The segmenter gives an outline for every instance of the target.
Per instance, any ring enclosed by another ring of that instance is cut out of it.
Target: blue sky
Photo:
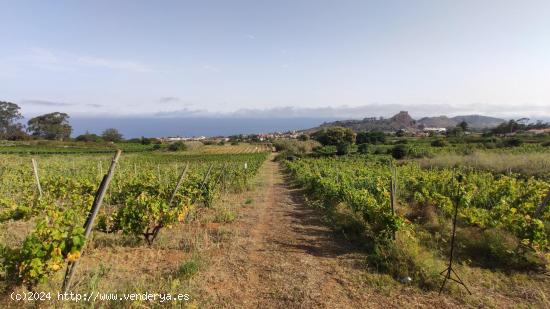
[[[388,116],[401,110],[409,110],[413,116],[477,113],[507,117],[518,116],[550,116],[550,1],[412,1],[44,1],[0,1],[2,16],[0,59],[0,99],[19,103],[27,116],[54,111],[64,111],[76,117],[122,116],[183,117],[195,116],[274,117],[327,117],[360,118],[373,115]]]

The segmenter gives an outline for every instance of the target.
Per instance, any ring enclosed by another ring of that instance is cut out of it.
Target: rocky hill
[[[429,117],[425,117],[415,121],[406,111],[402,111],[389,118],[377,118],[373,117],[360,120],[347,120],[324,123],[319,127],[308,130],[306,131],[315,131],[321,128],[336,126],[348,127],[356,131],[395,131],[400,129],[411,130],[419,130],[425,127],[450,128],[454,127],[462,121],[466,121],[471,128],[476,129],[490,128],[497,126],[506,120],[498,118],[476,115],[455,116],[450,118],[446,116]]]

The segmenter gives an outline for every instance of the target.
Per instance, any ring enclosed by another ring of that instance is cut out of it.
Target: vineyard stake
[[[112,160],[111,165],[106,175],[104,175],[94,199],[91,209],[89,213],[86,221],[84,225],[85,232],[84,233],[84,242],[82,250],[83,250],[87,239],[91,233],[92,228],[94,220],[98,213],[104,198],[106,192],[110,182],[114,173],[115,168],[122,151],[118,149],[115,155]],[[69,290],[71,280],[78,264],[79,258],[72,263],[70,263],[66,271],[62,288],[64,294]]]
[[[146,232],[145,234],[144,232],[144,236],[149,245],[151,245],[158,235],[158,234],[163,226],[163,225],[164,224],[160,223],[158,225],[154,227],[152,232],[148,232],[148,228]],[[175,188],[170,198],[169,203],[169,207],[173,207],[172,205],[176,194],[184,179],[187,173],[189,163],[187,163],[183,171],[178,180]]]
[[[161,177],[160,164],[157,164],[157,171],[159,183],[161,182]]]
[[[33,157],[32,161],[33,169],[36,183],[39,193],[39,197],[42,197],[43,193],[41,186],[39,177],[37,164],[35,159]]]
[[[173,201],[179,188],[181,185],[186,175],[188,169],[189,163],[187,163],[185,167],[178,180],[174,190],[170,198],[169,202],[169,206],[172,207]]]
[[[202,181],[202,186],[205,187],[203,186],[207,183],[206,182],[210,175],[211,171],[213,167],[213,165],[212,163],[209,167],[209,168]]]
[[[392,164],[390,168],[391,173],[390,184],[390,201],[392,216],[395,217],[396,197],[396,170],[395,168]],[[396,238],[396,232],[394,229],[392,237],[394,241]]]
[[[440,288],[438,296],[440,295],[447,281],[447,280],[451,280],[463,286],[470,295],[472,294],[464,282],[460,278],[453,268],[452,264],[454,255],[454,246],[456,231],[456,227],[457,217],[459,202],[460,198],[458,193],[460,184],[462,179],[461,174],[456,181],[457,186],[454,199],[454,209],[453,224],[451,242],[450,255],[448,267],[439,274],[442,275],[446,272],[443,283]],[[455,275],[457,279],[451,278],[451,272]]]
[[[538,218],[542,212],[543,209],[549,204],[550,204],[550,188],[542,202],[539,204],[535,212],[535,218]]]

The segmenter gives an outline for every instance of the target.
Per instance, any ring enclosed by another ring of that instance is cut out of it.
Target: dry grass
[[[147,246],[142,239],[120,234],[110,234],[94,231],[80,262],[74,279],[72,291],[76,293],[98,292],[103,293],[157,293],[190,294],[190,301],[170,303],[170,306],[178,308],[196,308],[199,290],[195,278],[208,267],[212,254],[223,251],[225,246],[232,242],[233,232],[227,227],[238,217],[240,207],[254,207],[251,191],[237,193],[233,192],[223,193],[211,208],[201,208],[193,214],[193,220],[186,224],[179,224],[162,230],[152,247]],[[137,301],[82,303],[60,301],[51,299],[53,301],[41,303],[40,308],[67,308],[99,306],[103,308],[165,308],[167,303]],[[0,243],[15,246],[20,245],[33,226],[34,222],[8,221],[0,224]],[[51,292],[52,298],[56,298],[61,286],[64,270],[58,272],[46,282],[37,286],[35,290],[42,292]],[[0,300],[0,308],[20,307],[24,304],[10,301],[9,295],[1,295]],[[249,186],[256,188],[260,182],[257,176]],[[14,287],[17,292],[25,292],[25,287]]]
[[[504,153],[476,152],[470,155],[464,155],[446,154],[437,156],[433,158],[425,158],[417,160],[421,166],[426,168],[433,167],[471,167],[477,169],[487,170],[502,173],[510,173],[508,172],[518,173],[530,176],[543,177],[550,177],[550,153],[524,153],[520,154]]]

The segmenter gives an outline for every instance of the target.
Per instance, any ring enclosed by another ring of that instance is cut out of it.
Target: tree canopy
[[[106,141],[114,142],[118,142],[122,140],[123,138],[123,136],[117,129],[113,128],[109,128],[102,132],[102,138]]]
[[[72,131],[72,127],[70,125],[68,121],[69,116],[65,113],[55,112],[35,117],[28,121],[28,126],[27,130],[34,136],[46,139],[55,140],[61,140],[68,139]]]
[[[356,141],[357,144],[374,144],[383,143],[386,141],[386,137],[384,133],[382,132],[361,132],[357,134]]]
[[[323,145],[338,145],[343,143],[347,144],[351,144],[355,143],[356,135],[351,129],[342,127],[330,127],[330,128],[320,131],[313,133],[312,137],[318,141]]]
[[[25,136],[24,130],[24,126],[16,121],[23,118],[20,112],[20,108],[17,104],[9,102],[0,101],[0,139],[19,139]]]

